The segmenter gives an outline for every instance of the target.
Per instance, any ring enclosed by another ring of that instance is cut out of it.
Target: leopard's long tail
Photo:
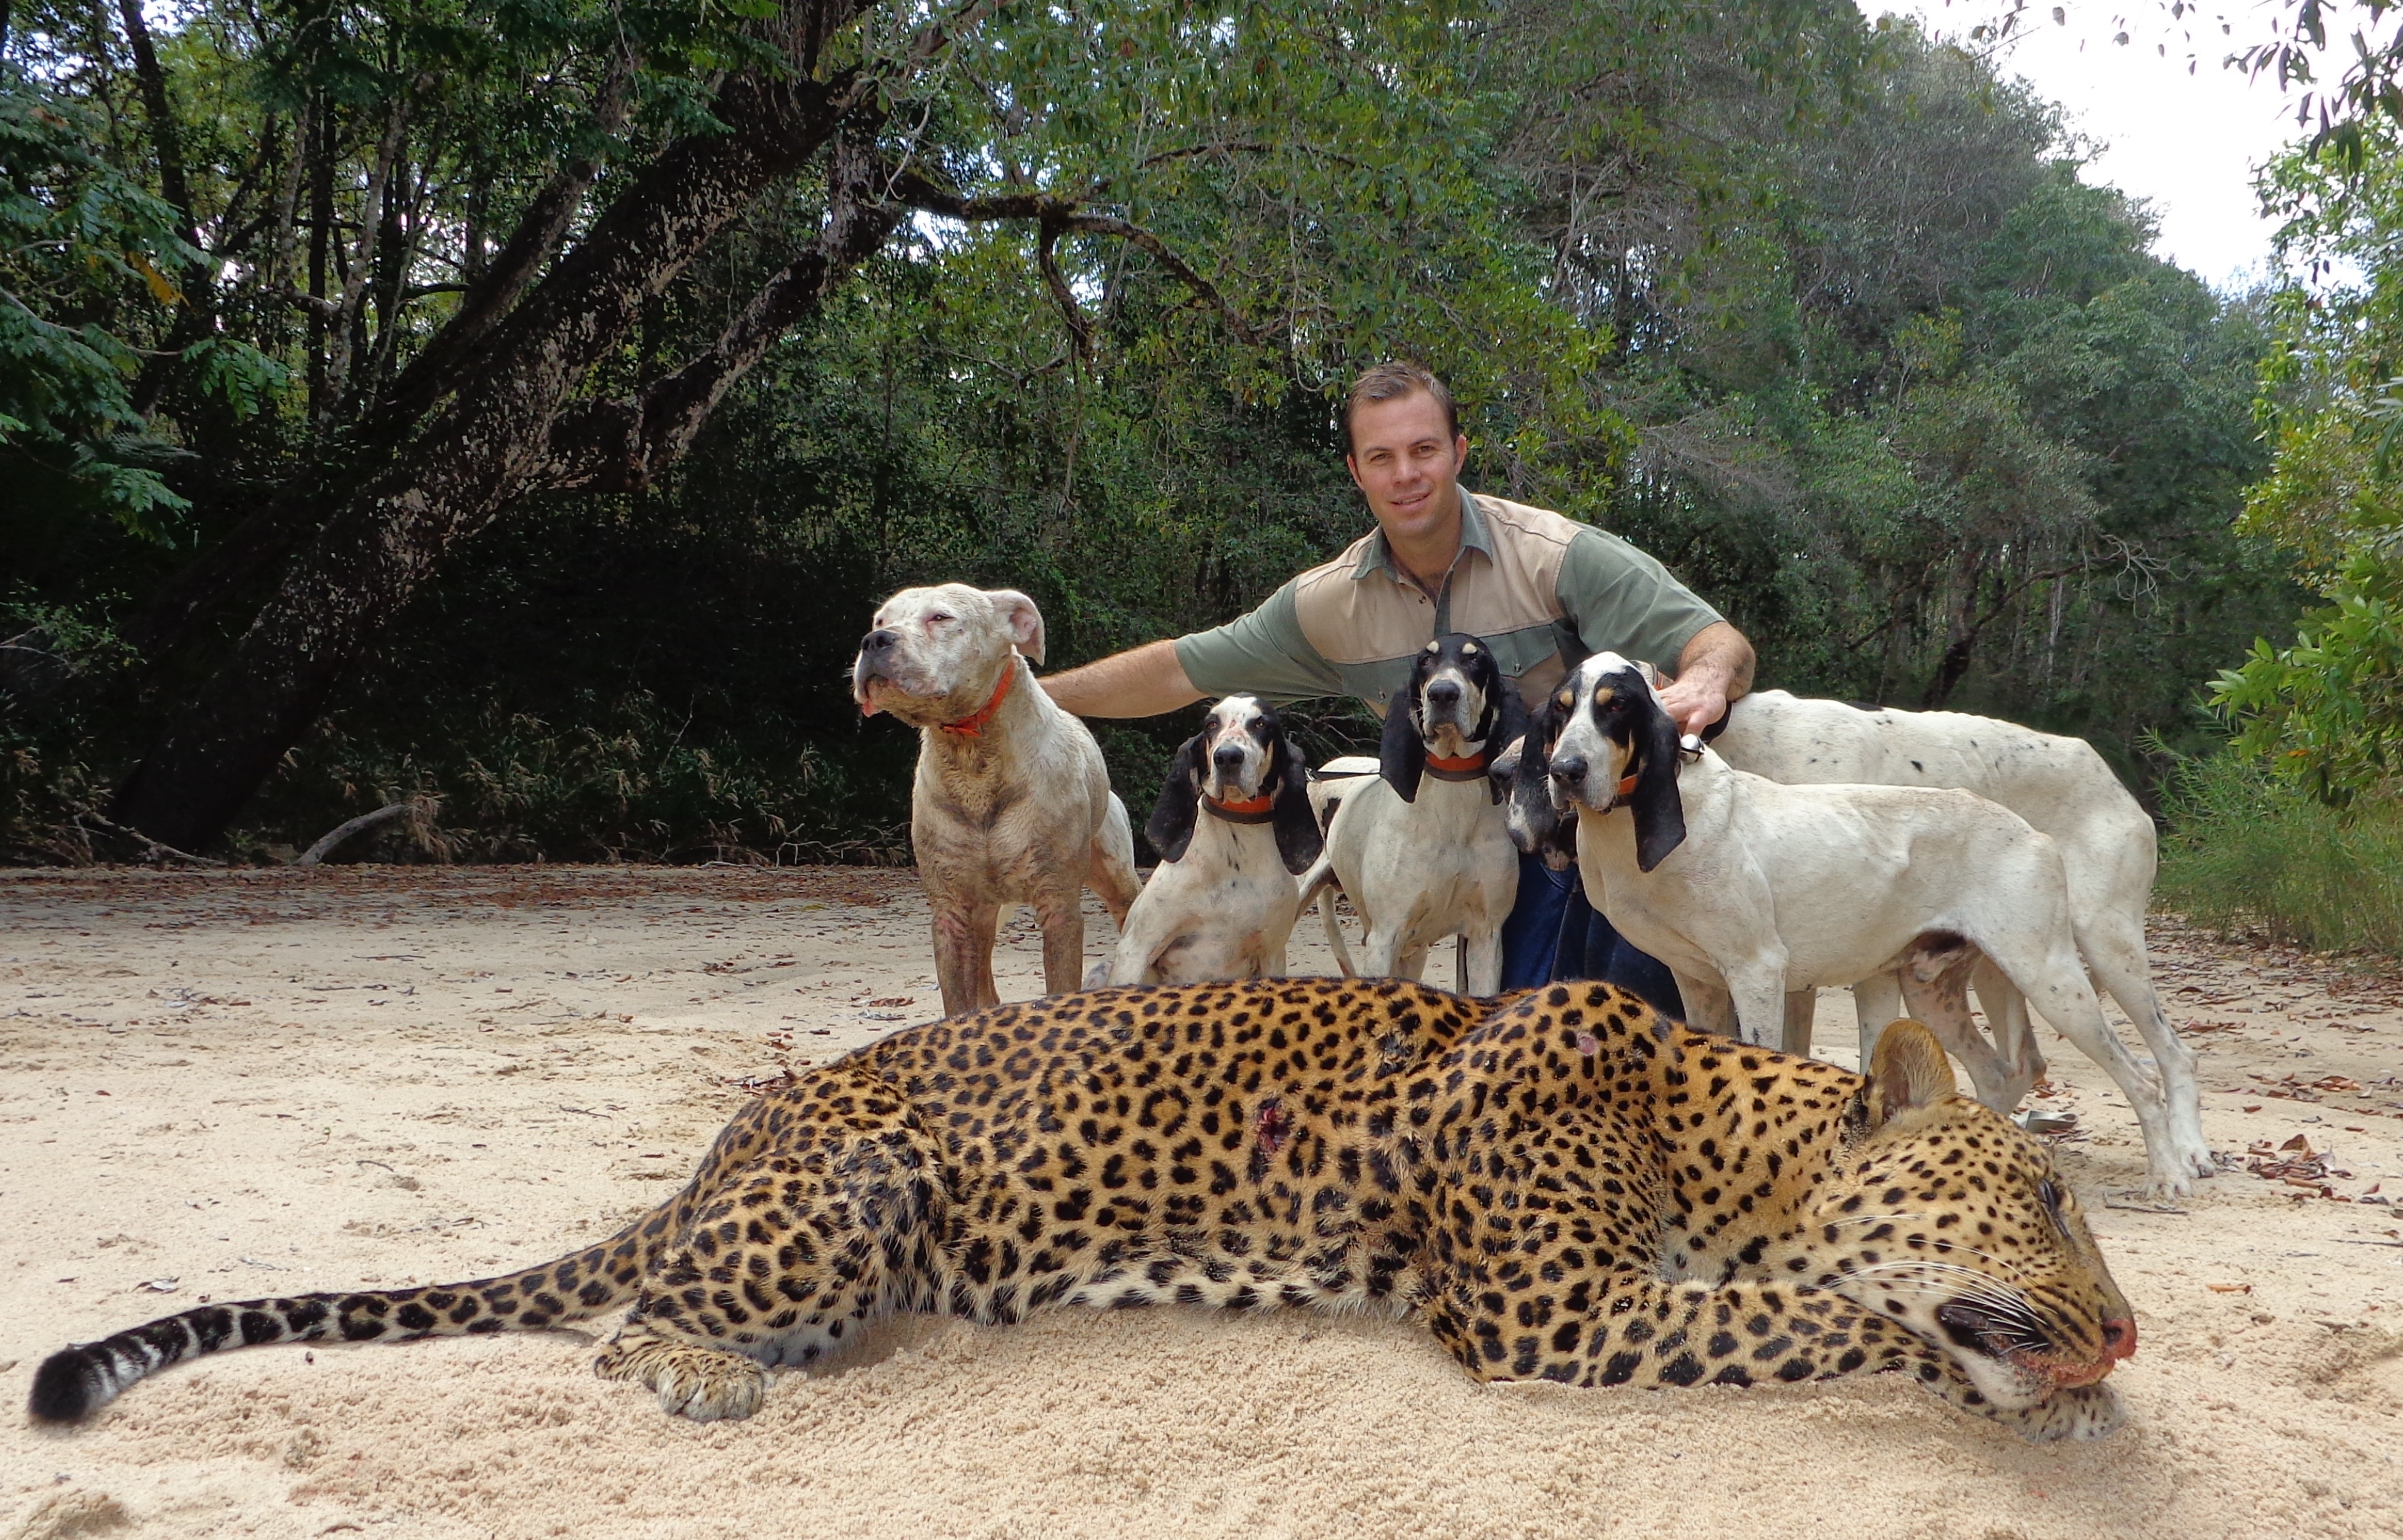
[[[294,1341],[369,1341],[537,1329],[591,1318],[632,1299],[649,1258],[663,1246],[688,1191],[603,1242],[531,1269],[483,1280],[401,1290],[310,1294],[199,1306],[91,1342],[69,1346],[48,1358],[35,1374],[28,1412],[36,1422],[77,1422],[107,1404],[131,1385],[175,1363],[220,1351]]]

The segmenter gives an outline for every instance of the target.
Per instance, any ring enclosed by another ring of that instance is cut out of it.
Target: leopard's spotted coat
[[[36,1374],[34,1415],[73,1421],[165,1364],[239,1344],[479,1333],[575,1321],[632,1306],[598,1372],[647,1384],[668,1409],[701,1420],[749,1415],[776,1365],[806,1363],[896,1311],[1007,1323],[1053,1304],[1414,1309],[1473,1377],[1656,1386],[1811,1380],[1904,1368],[1952,1401],[2038,1438],[2108,1432],[2118,1415],[2101,1377],[2134,1345],[2128,1311],[2043,1146],[1953,1089],[1943,1055],[1916,1023],[1890,1028],[1869,1077],[1674,1027],[1609,985],[1577,983],[1481,1003],[1393,980],[1292,979],[1077,992],[925,1024],[799,1075],[737,1114],[684,1191],[611,1240],[525,1273],[440,1287],[304,1296],[197,1308],[53,1356]]]

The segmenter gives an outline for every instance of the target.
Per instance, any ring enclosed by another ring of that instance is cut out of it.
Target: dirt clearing
[[[2233,1166],[2176,1214],[2137,1202],[2144,1160],[2132,1119],[2100,1071],[2047,1031],[2055,1083],[2039,1105],[2077,1115],[2060,1154],[2139,1318],[2140,1353],[2116,1374],[2132,1423],[2104,1443],[2032,1450],[1898,1382],[1669,1394],[1473,1387],[1413,1325],[1312,1317],[1061,1312],[1014,1329],[906,1324],[825,1374],[784,1373],[757,1417],[705,1428],[665,1418],[638,1388],[596,1380],[578,1333],[244,1353],[165,1372],[75,1432],[32,1429],[21,1411],[32,1367],[51,1351],[203,1300],[465,1278],[546,1259],[605,1232],[674,1190],[752,1079],[827,1058],[938,1012],[924,905],[908,872],[355,867],[306,872],[0,874],[0,1535],[511,1536],[1486,1536],[1827,1534],[1928,1537],[2396,1535],[2403,1516],[2403,1223],[2386,1199],[2403,1199],[2403,990],[2303,956],[2158,933],[2157,977],[2202,1060],[2205,1131]],[[999,968],[1006,997],[1037,992],[1040,950],[1021,922]],[[1851,1062],[1849,1001],[1823,999],[1821,1052]],[[1314,920],[1303,923],[1295,965],[1324,967]]]

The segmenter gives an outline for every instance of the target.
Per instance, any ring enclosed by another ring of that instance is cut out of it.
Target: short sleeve
[[[1257,695],[1273,703],[1344,694],[1339,672],[1307,641],[1297,617],[1295,582],[1289,581],[1255,610],[1223,626],[1181,637],[1175,643],[1177,658],[1189,682],[1207,698],[1243,692]]]
[[[1557,599],[1584,652],[1612,651],[1674,674],[1685,646],[1702,631],[1724,618],[1675,579],[1660,562],[1614,534],[1590,528],[1579,531],[1564,550],[1557,579]]]

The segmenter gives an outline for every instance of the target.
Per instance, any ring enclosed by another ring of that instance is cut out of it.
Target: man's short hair
[[[1444,409],[1451,436],[1456,438],[1460,433],[1457,403],[1441,379],[1422,366],[1408,361],[1389,361],[1370,367],[1357,377],[1347,398],[1343,416],[1348,450],[1355,447],[1352,430],[1356,412],[1365,404],[1384,402],[1421,393],[1430,395]]]

